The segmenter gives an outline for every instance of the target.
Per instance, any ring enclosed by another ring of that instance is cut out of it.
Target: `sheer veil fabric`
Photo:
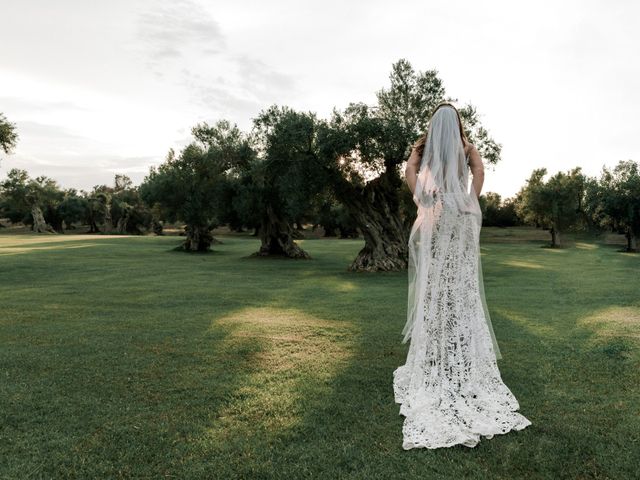
[[[491,438],[495,435],[525,428],[532,423],[517,411],[520,403],[502,381],[496,360],[502,358],[494,333],[485,299],[479,242],[482,215],[475,190],[469,188],[469,168],[460,134],[457,113],[453,107],[443,106],[437,110],[430,120],[413,199],[419,210],[409,238],[408,296],[407,317],[403,332],[403,343],[410,342],[406,363],[393,371],[394,400],[401,405],[400,414],[405,416],[403,428],[403,449],[448,447],[458,444],[473,447],[479,442],[481,435]]]

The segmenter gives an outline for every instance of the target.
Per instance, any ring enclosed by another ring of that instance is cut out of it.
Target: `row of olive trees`
[[[23,223],[31,226],[33,231],[39,233],[62,233],[66,230],[75,228],[78,223],[88,225],[90,233],[141,233],[149,229],[152,223],[152,213],[142,200],[129,178],[123,175],[116,175],[113,188],[103,185],[97,186],[90,192],[78,191],[74,189],[61,189],[55,180],[44,176],[30,178],[26,170],[12,169],[0,184],[0,217],[7,218],[13,223]]]
[[[195,141],[177,154],[171,151],[162,166],[152,169],[140,188],[141,195],[149,205],[155,205],[165,217],[185,222],[187,233],[184,249],[206,252],[212,243],[211,231],[214,226],[224,223],[240,228],[254,228],[261,239],[260,255],[276,254],[296,258],[307,258],[308,254],[295,241],[301,222],[306,221],[321,225],[329,232],[339,230],[342,236],[350,236],[360,231],[366,243],[349,267],[353,270],[392,270],[406,268],[408,231],[415,216],[415,206],[403,180],[402,167],[416,138],[425,131],[430,112],[442,101],[450,100],[436,71],[416,72],[406,60],[400,60],[392,66],[389,87],[378,92],[376,104],[352,103],[342,110],[335,109],[330,118],[323,120],[312,113],[296,111],[287,107],[273,106],[260,113],[253,121],[252,131],[244,132],[226,121],[197,125],[192,131]],[[471,141],[476,145],[487,162],[496,164],[500,155],[500,145],[489,136],[472,105],[460,109]],[[340,216],[326,215],[333,210]]]
[[[567,172],[559,172],[545,180],[547,172],[545,168],[535,170],[516,196],[514,203],[516,214],[525,222],[548,229],[551,235],[551,247],[561,246],[561,233],[575,228],[598,229],[608,229],[625,234],[627,241],[627,251],[637,251],[637,239],[640,234],[640,168],[639,163],[629,160],[620,162],[613,169],[603,168],[600,178],[586,177],[579,166]]]
[[[307,259],[308,255],[295,241],[302,223],[308,221],[325,227],[325,232],[340,231],[341,236],[352,236],[359,232],[366,242],[349,268],[355,270],[390,270],[406,268],[408,231],[415,215],[415,206],[403,181],[402,166],[415,139],[425,131],[429,115],[440,102],[451,100],[435,70],[418,72],[404,59],[393,64],[388,88],[379,90],[376,104],[352,103],[342,110],[336,109],[329,119],[320,119],[313,113],[296,111],[286,107],[273,106],[260,113],[253,121],[253,130],[244,133],[224,120],[213,125],[201,124],[193,128],[194,142],[179,153],[170,152],[164,164],[152,170],[138,190],[140,197],[164,219],[173,219],[186,224],[185,250],[209,250],[212,241],[211,232],[216,225],[225,223],[236,229],[253,228],[261,238],[260,255],[275,254]],[[460,109],[470,139],[489,163],[497,163],[501,147],[489,135],[473,106],[467,105]],[[41,190],[52,190],[46,178],[34,182],[25,180],[29,194],[18,195],[25,205],[38,205],[46,225],[47,215]],[[109,195],[96,191],[86,196],[90,211],[99,216],[102,208],[107,226],[113,219],[107,218],[112,211]],[[41,223],[37,209],[30,213],[34,223]],[[340,215],[332,218],[326,213],[334,211]]]
[[[33,231],[39,233],[62,233],[67,229],[73,229],[77,223],[88,224],[90,233],[140,233],[148,229],[152,221],[152,213],[140,198],[137,188],[133,187],[131,180],[126,175],[116,175],[113,187],[103,185],[94,187],[93,192],[87,192],[60,188],[56,181],[45,176],[30,178],[26,170],[12,169],[0,184],[0,218],[7,218],[13,223],[20,222],[31,226]],[[8,121],[4,115],[0,112],[0,149],[9,154],[16,147],[18,136],[16,125]],[[156,223],[153,230],[161,231],[161,224]]]

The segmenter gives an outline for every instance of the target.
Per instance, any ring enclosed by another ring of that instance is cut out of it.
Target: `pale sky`
[[[391,63],[406,57],[417,70],[437,69],[449,94],[463,103],[472,101],[493,137],[504,146],[501,164],[486,171],[484,190],[511,197],[535,168],[545,167],[552,173],[580,165],[588,175],[598,175],[603,165],[611,166],[624,159],[640,160],[640,1],[580,1],[363,1],[123,0],[0,0],[0,111],[17,124],[20,139],[15,154],[0,157],[0,179],[12,168],[26,169],[32,176],[45,175],[55,178],[62,186],[89,189],[95,184],[112,183],[115,173],[125,173],[139,184],[151,166],[161,163],[170,147],[178,149],[189,141],[190,130],[197,122],[228,119],[247,130],[257,112],[274,103],[312,111],[323,117],[353,101],[375,102],[375,91],[387,86]]]

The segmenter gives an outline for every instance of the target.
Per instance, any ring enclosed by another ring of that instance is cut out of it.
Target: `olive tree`
[[[600,224],[624,232],[627,242],[626,251],[633,252],[638,250],[637,240],[640,235],[640,167],[638,163],[631,160],[619,162],[613,169],[603,168],[599,182],[591,187],[589,197],[594,212],[597,216]]]
[[[314,114],[303,112],[298,112],[286,107],[272,106],[260,114],[254,121],[254,136],[258,157],[252,172],[253,184],[256,194],[260,217],[259,232],[262,243],[257,255],[282,255],[292,258],[309,258],[308,254],[294,240],[295,235],[293,223],[303,217],[311,208],[316,198],[325,187],[324,177],[325,171],[318,154],[317,139],[319,123]]]
[[[5,115],[0,112],[0,149],[4,151],[6,154],[10,154],[17,144],[18,136],[15,124],[8,121]]]
[[[220,223],[218,217],[221,207],[221,193],[226,174],[238,164],[246,161],[253,154],[246,138],[237,127],[222,120],[213,126],[202,124],[192,128],[192,133],[196,139],[177,155],[171,150],[163,164],[156,168],[152,168],[140,187],[140,195],[149,206],[160,204],[171,220],[182,220],[185,224],[186,238],[182,248],[187,251],[207,252],[214,240],[211,231]]]
[[[416,212],[414,204],[409,211],[406,200],[406,186],[403,176],[404,166],[412,145],[426,130],[429,118],[436,106],[443,101],[450,100],[436,70],[415,71],[408,61],[400,60],[392,66],[389,87],[377,92],[377,104],[352,103],[342,110],[334,110],[332,117],[324,123],[319,136],[320,151],[330,184],[338,200],[349,212],[359,230],[363,233],[365,244],[349,267],[350,270],[361,271],[396,270],[406,268],[408,253],[407,246],[409,229]],[[496,163],[500,157],[501,146],[493,140],[480,121],[478,111],[469,104],[459,109],[468,138],[477,148],[487,163]]]
[[[2,193],[2,202],[1,207],[4,216],[8,217],[13,222],[21,222],[31,225],[34,232],[39,233],[52,233],[56,231],[50,223],[53,220],[57,226],[62,224],[58,220],[57,207],[65,196],[54,180],[44,176],[30,178],[25,170],[13,169],[8,172],[7,178],[0,185]],[[43,212],[47,212],[48,222]]]
[[[549,229],[551,236],[551,247],[561,247],[561,233],[579,224],[583,217],[583,205],[586,179],[579,166],[567,172],[559,172],[546,181],[544,179],[548,171],[544,168],[534,170],[524,187],[520,190],[516,208],[519,216],[527,223],[532,223]]]

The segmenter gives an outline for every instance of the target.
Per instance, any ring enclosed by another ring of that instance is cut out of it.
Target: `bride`
[[[483,165],[477,149],[466,140],[458,111],[451,104],[443,103],[436,108],[429,122],[427,133],[416,142],[406,168],[407,182],[419,211],[409,237],[409,276],[408,309],[403,341],[411,340],[405,364],[397,368],[393,374],[394,397],[404,418],[403,449],[448,447],[460,444],[469,447],[477,445],[481,435],[488,438],[527,427],[531,422],[518,412],[519,402],[502,380],[496,361],[501,358],[484,298],[479,242],[482,216],[478,201],[483,181]],[[469,169],[472,174],[471,192],[468,191]]]

